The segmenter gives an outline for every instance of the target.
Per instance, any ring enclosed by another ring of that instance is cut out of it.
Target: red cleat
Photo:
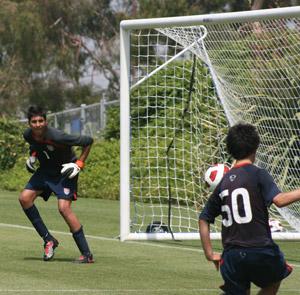
[[[52,259],[53,258],[55,253],[54,252],[55,248],[58,246],[59,242],[55,239],[45,242],[44,247],[44,258],[43,256],[44,261],[48,261]]]

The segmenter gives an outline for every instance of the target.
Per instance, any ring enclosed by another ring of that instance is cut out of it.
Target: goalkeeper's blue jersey
[[[38,168],[46,174],[52,176],[59,175],[62,168],[62,164],[76,161],[76,156],[73,150],[72,146],[87,146],[93,143],[92,137],[86,136],[80,136],[67,134],[57,129],[48,126],[43,141],[36,141],[32,135],[32,131],[29,127],[23,134],[24,139],[29,143],[30,147],[30,155],[35,154],[39,161],[40,167]]]
[[[214,223],[217,216],[222,215],[222,241],[224,249],[235,247],[264,247],[274,244],[271,233],[268,221],[269,219],[268,208],[272,203],[273,199],[280,191],[270,174],[266,170],[250,164],[233,167],[230,171],[225,174],[223,178],[210,197],[199,217],[210,223]]]

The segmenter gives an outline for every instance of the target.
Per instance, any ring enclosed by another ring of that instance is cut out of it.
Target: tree
[[[87,86],[80,83],[80,79],[90,67],[94,67],[109,80],[109,88],[113,93],[118,93],[118,47],[118,22],[110,7],[110,1],[82,0],[66,0],[62,1],[54,0],[30,0],[24,1],[0,0],[1,9],[0,14],[0,78],[0,103],[1,109],[0,114],[15,113],[27,107],[28,103],[43,102],[47,108],[53,111],[60,110],[67,105],[86,102],[92,99],[92,92]],[[87,95],[78,98],[75,94]],[[70,94],[74,88],[74,95]],[[83,86],[83,91],[78,90]],[[81,101],[73,101],[77,99]]]
[[[56,111],[76,104],[94,102],[96,98],[90,85],[82,85],[81,78],[91,69],[101,74],[108,82],[108,91],[113,99],[119,96],[119,23],[122,19],[135,18],[162,17],[184,15],[191,15],[230,10],[244,10],[252,8],[264,8],[276,5],[286,6],[290,4],[290,1],[257,0],[250,1],[230,0],[225,1],[217,0],[158,0],[154,2],[147,0],[115,0],[114,2],[106,0],[0,0],[1,9],[0,14],[0,114],[15,114],[26,108],[29,103],[42,102],[49,110]]]
[[[141,0],[137,1],[135,0],[133,1],[129,1],[132,5],[136,5],[138,8],[136,11],[135,17],[140,18],[157,17],[161,17],[180,16],[213,13],[231,11],[241,11],[253,9],[257,9],[278,7],[291,6],[292,4],[290,0],[229,0],[225,1],[221,0],[179,0],[175,2],[171,0],[161,0],[155,1],[155,6],[152,1],[146,0]]]

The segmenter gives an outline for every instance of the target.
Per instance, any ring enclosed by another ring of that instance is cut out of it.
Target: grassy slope
[[[83,224],[96,260],[95,265],[74,265],[71,261],[78,256],[78,252],[65,224],[57,211],[55,198],[50,199],[48,203],[38,200],[37,205],[49,228],[54,230],[55,236],[60,240],[60,245],[56,252],[55,260],[46,263],[41,260],[42,250],[42,242],[38,236],[32,229],[19,206],[16,193],[8,192],[0,192],[0,238],[1,242],[0,271],[0,294],[24,294],[24,292],[32,294],[194,294],[219,294],[217,288],[221,281],[220,276],[204,258],[199,246],[200,241],[178,242],[129,242],[121,243],[116,239],[119,229],[119,203],[115,201],[88,199],[81,199],[75,204],[74,209],[80,218]],[[300,282],[297,278],[300,274],[300,242],[295,242],[281,243],[282,248],[287,254],[288,260],[297,265],[292,276],[283,283],[282,290],[286,294],[297,294],[300,289]],[[21,225],[27,228],[12,227],[8,225]],[[217,249],[221,244],[217,243]]]

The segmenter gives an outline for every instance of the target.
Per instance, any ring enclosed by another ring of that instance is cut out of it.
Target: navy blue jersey
[[[48,126],[43,141],[37,141],[33,138],[32,134],[32,130],[30,128],[26,129],[23,135],[24,139],[29,143],[30,147],[30,154],[34,153],[38,159],[40,164],[40,169],[46,174],[54,176],[59,175],[62,168],[62,164],[76,161],[76,156],[72,148],[74,146],[87,146],[93,143],[93,139],[88,136],[84,136],[70,135],[63,132],[57,129]]]
[[[251,164],[233,167],[229,172],[225,174],[223,178],[210,197],[205,207],[198,218],[205,220],[210,223],[214,223],[216,217],[222,215],[222,241],[224,249],[232,247],[262,247],[274,244],[271,235],[270,228],[268,222],[269,217],[268,212],[268,208],[272,203],[273,199],[280,191],[275,183],[273,179],[267,171]]]

